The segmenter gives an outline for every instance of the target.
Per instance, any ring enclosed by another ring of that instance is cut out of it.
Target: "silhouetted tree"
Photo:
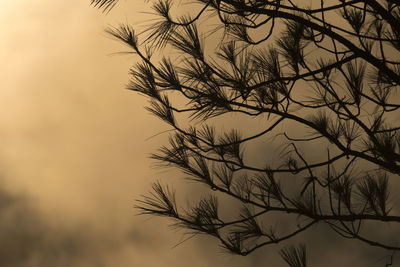
[[[327,1],[261,0],[191,0],[190,10],[174,9],[171,0],[153,1],[153,11],[161,18],[145,29],[141,45],[132,27],[128,25],[107,29],[108,33],[127,44],[141,59],[130,71],[132,78],[127,88],[149,97],[150,102],[149,111],[171,126],[174,132],[170,137],[168,146],[164,146],[152,157],[163,165],[179,168],[192,180],[211,188],[211,194],[192,207],[179,208],[175,200],[175,192],[157,182],[151,193],[138,202],[141,213],[169,217],[179,225],[196,233],[205,233],[218,239],[224,248],[241,255],[246,255],[261,247],[279,243],[311,229],[317,224],[325,224],[343,238],[353,239],[392,251],[400,250],[398,240],[383,242],[370,237],[368,232],[363,231],[368,224],[386,225],[400,222],[398,208],[389,203],[389,180],[399,180],[400,168],[399,102],[400,68],[400,0],[349,0]],[[306,266],[306,254],[304,246],[281,249],[281,255],[290,266]],[[256,121],[265,129],[245,135],[234,129],[218,128],[226,119],[239,121],[244,124]],[[293,226],[283,230],[275,229],[265,220],[265,216],[291,220]],[[92,0],[94,4],[109,10],[116,2],[112,0]],[[271,147],[279,143],[283,153],[271,159]],[[199,23],[204,24],[200,33]]]

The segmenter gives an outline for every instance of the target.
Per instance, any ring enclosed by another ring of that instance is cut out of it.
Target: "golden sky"
[[[135,60],[133,55],[115,55],[116,52],[125,51],[125,47],[108,37],[104,32],[105,27],[123,22],[135,22],[126,11],[131,10],[136,21],[144,21],[136,11],[143,8],[142,3],[130,4],[125,1],[107,15],[90,6],[88,1],[17,0],[11,1],[1,0],[0,5],[0,89],[2,111],[0,115],[0,133],[2,148],[0,152],[1,191],[6,199],[12,199],[0,221],[1,242],[7,241],[8,246],[0,246],[0,265],[5,267],[70,266],[84,267],[99,266],[187,266],[189,260],[191,266],[205,266],[212,262],[218,262],[223,265],[238,261],[236,257],[221,254],[216,243],[204,247],[204,240],[188,241],[183,245],[173,248],[182,238],[181,233],[166,226],[168,221],[137,216],[133,207],[134,201],[150,189],[151,182],[171,172],[152,169],[147,155],[157,148],[164,137],[147,138],[165,129],[159,120],[149,115],[144,109],[145,99],[123,88],[129,79],[127,72]]]
[[[166,129],[165,125],[144,110],[145,99],[134,93],[124,89],[129,77],[127,72],[136,59],[132,54],[116,55],[127,48],[108,37],[104,32],[105,26],[128,22],[135,23],[146,21],[146,16],[138,11],[145,9],[143,1],[120,1],[119,5],[107,15],[89,5],[89,0],[56,1],[52,0],[0,0],[0,97],[1,101],[0,130],[1,145],[0,156],[1,183],[0,194],[0,211],[0,263],[2,267],[65,267],[69,266],[82,267],[102,266],[108,267],[149,266],[266,266],[266,261],[276,263],[278,267],[276,249],[265,249],[245,258],[222,253],[215,240],[203,237],[192,239],[174,248],[182,238],[182,233],[169,228],[167,220],[135,216],[134,201],[149,190],[152,181],[178,175],[176,172],[151,168],[151,163],[147,156],[165,141],[165,136],[149,137]],[[347,266],[355,259],[342,258],[343,266]],[[349,243],[348,252],[359,244]],[[327,258],[335,258],[334,254],[326,253]]]

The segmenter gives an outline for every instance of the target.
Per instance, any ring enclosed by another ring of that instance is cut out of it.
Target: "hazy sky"
[[[136,5],[121,1],[121,5],[107,15],[88,5],[89,1],[79,0],[61,1],[43,0],[39,1],[25,0],[2,1],[0,3],[0,89],[2,111],[0,115],[0,131],[1,143],[0,158],[1,182],[0,199],[7,199],[6,204],[0,206],[0,223],[1,227],[0,266],[13,266],[188,266],[204,266],[211,262],[223,265],[239,261],[236,257],[221,254],[216,243],[204,247],[204,240],[191,241],[172,249],[181,239],[181,233],[166,226],[168,221],[135,216],[134,201],[149,190],[152,182],[163,176],[177,174],[150,168],[150,161],[146,158],[163,140],[163,136],[146,141],[147,138],[163,130],[163,125],[144,110],[145,99],[123,88],[129,79],[127,73],[135,58],[130,55],[113,55],[126,49],[103,33],[106,25],[116,25],[121,22],[144,21],[136,11],[143,8],[138,0]],[[238,262],[252,262],[244,259]]]
[[[135,216],[134,201],[149,190],[152,181],[162,178],[168,181],[169,176],[175,179],[178,174],[172,171],[153,169],[147,156],[165,140],[165,135],[146,140],[151,136],[166,129],[159,120],[149,115],[143,108],[146,103],[145,99],[123,88],[128,80],[128,69],[137,59],[132,55],[115,55],[126,48],[108,37],[104,32],[105,26],[128,22],[135,23],[147,20],[145,16],[137,11],[144,10],[143,1],[123,1],[107,16],[89,5],[89,0],[56,1],[52,0],[0,0],[0,97],[1,101],[0,126],[1,147],[0,158],[0,267],[57,267],[72,266],[76,267],[183,266],[283,266],[276,254],[277,248],[261,250],[245,258],[222,253],[215,240],[203,237],[193,239],[173,248],[182,238],[181,232],[169,228],[167,220]],[[348,266],[358,258],[340,257],[328,251],[324,253],[325,266],[333,259],[343,266]],[[346,253],[353,254],[359,244],[350,242]],[[325,243],[327,238],[321,235],[315,242]],[[317,254],[314,259],[323,260]],[[335,244],[326,244],[327,249]]]

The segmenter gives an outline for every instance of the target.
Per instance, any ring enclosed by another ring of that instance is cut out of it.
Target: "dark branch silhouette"
[[[400,170],[399,98],[400,72],[400,2],[396,0],[309,1],[306,5],[301,1],[259,0],[195,0],[190,11],[179,14],[171,14],[172,0],[153,1],[153,10],[160,19],[144,30],[143,43],[139,44],[137,35],[130,25],[107,29],[108,33],[127,44],[139,56],[139,61],[131,70],[132,78],[127,88],[149,97],[150,102],[149,111],[167,123],[174,131],[167,144],[151,157],[162,165],[180,169],[192,180],[205,185],[213,191],[193,207],[181,208],[175,201],[174,192],[158,183],[152,192],[137,203],[142,213],[170,217],[180,226],[196,233],[205,233],[218,239],[224,248],[236,254],[246,255],[261,247],[282,242],[306,231],[312,231],[315,224],[326,224],[340,236],[392,251],[400,250],[398,240],[385,241],[375,240],[364,229],[372,222],[384,225],[390,223],[398,227],[400,216],[390,203],[390,180],[399,178]],[[222,131],[215,126],[223,122],[227,114],[241,121],[258,121],[265,129],[244,136],[236,129]],[[291,266],[306,266],[306,249],[301,246],[281,250],[281,256]],[[292,217],[293,228],[278,232],[263,219],[272,213]],[[282,143],[283,151],[274,161],[268,160],[272,152],[248,150],[250,144],[272,144]],[[218,201],[223,195],[237,206],[228,208],[236,215],[236,219],[224,218]],[[97,6],[109,10],[117,1],[92,1]],[[201,33],[197,25],[211,20],[213,26],[204,27]],[[171,48],[177,52],[162,56],[163,52]],[[210,40],[219,40],[217,45]]]

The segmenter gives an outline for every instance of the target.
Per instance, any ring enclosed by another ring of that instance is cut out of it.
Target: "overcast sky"
[[[165,125],[144,110],[146,99],[123,88],[128,81],[128,69],[137,59],[132,55],[115,53],[127,50],[124,46],[110,39],[104,32],[105,26],[146,21],[147,16],[138,11],[145,10],[145,3],[141,1],[122,1],[113,11],[106,15],[89,5],[89,0],[56,1],[52,0],[0,0],[0,97],[1,101],[0,124],[0,267],[67,267],[188,266],[284,266],[276,254],[278,247],[259,251],[248,257],[237,257],[222,252],[215,240],[203,237],[192,239],[176,247],[182,238],[182,233],[169,227],[167,220],[137,216],[133,207],[134,201],[149,190],[152,182],[160,178],[167,180],[169,176],[176,178],[176,172],[151,168],[151,163],[147,156],[165,141],[166,135],[148,138],[166,129]],[[357,257],[350,257],[359,247],[359,243],[349,243],[340,258],[328,251],[324,253],[324,265],[315,264],[311,266],[328,266],[328,262],[336,261],[335,266],[348,266],[360,263],[359,256],[369,261],[369,256],[357,252]],[[329,248],[335,245],[325,243],[328,236],[317,237],[316,241]],[[372,262],[370,266],[382,266],[382,262]],[[322,260],[321,256],[315,255],[316,260]]]

